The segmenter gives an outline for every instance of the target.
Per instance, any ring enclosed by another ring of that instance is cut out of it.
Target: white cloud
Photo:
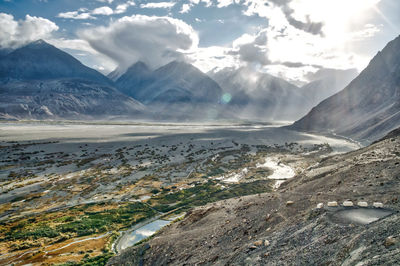
[[[190,11],[191,7],[191,5],[189,4],[183,4],[182,7],[181,11],[178,12],[183,14],[184,13],[188,13]]]
[[[273,63],[266,68],[275,75],[287,75],[287,79],[301,78],[304,74],[317,66],[321,66],[326,68],[345,69],[351,67],[362,69],[369,60],[369,56],[360,54],[358,49],[363,45],[362,41],[373,36],[379,31],[379,27],[369,24],[368,20],[374,6],[381,0],[270,0],[266,6],[264,0],[246,0],[244,4],[246,8],[244,14],[248,16],[256,15],[268,19],[268,25],[265,29],[267,34],[268,43],[267,45],[268,59]],[[296,62],[301,62],[302,66],[296,66]]]
[[[81,20],[94,19],[96,18],[92,16],[91,13],[85,12],[81,11],[83,10],[79,10],[77,11],[73,11],[60,13],[56,16],[60,18],[74,19]]]
[[[212,6],[212,0],[189,0],[189,3],[183,4],[181,9],[179,13],[185,13],[189,12],[191,8],[195,5],[197,5],[201,3],[204,3],[206,7],[208,7]],[[229,1],[234,1],[232,0],[228,0]],[[226,1],[226,0],[222,0],[222,1]],[[235,0],[238,1],[240,0]]]
[[[13,16],[5,13],[0,13],[0,48],[16,48],[30,42],[34,41],[38,39],[45,39],[51,36],[53,32],[58,30],[59,28],[56,24],[49,20],[41,17],[26,15],[24,20],[20,20],[16,21]]]
[[[173,2],[153,2],[151,3],[141,4],[140,7],[143,8],[172,8],[177,3]]]
[[[98,0],[96,1],[110,4],[115,0]]]
[[[232,49],[227,47],[215,46],[209,46],[211,47],[199,48],[192,53],[186,55],[190,59],[191,63],[205,73],[212,70],[217,71],[221,70],[227,67],[238,67],[239,63],[236,57],[229,54]]]
[[[112,9],[111,8],[107,6],[102,6],[104,7],[95,8],[92,12],[93,15],[112,15],[114,13]]]
[[[208,7],[212,6],[212,0],[189,0],[190,3],[194,5],[201,4],[199,3],[204,3],[206,7]]]
[[[120,14],[125,13],[129,6],[134,6],[136,5],[134,1],[127,1],[126,3],[117,5],[117,6],[114,12],[116,14]]]
[[[226,7],[234,3],[234,0],[217,0],[218,4],[217,5],[218,8]]]
[[[134,15],[121,18],[106,27],[99,27],[86,29],[78,32],[78,35],[89,43],[93,49],[102,54],[106,55],[119,65],[122,70],[125,69],[135,62],[141,60],[154,67],[162,65],[176,59],[183,59],[185,53],[189,53],[196,49],[198,44],[198,36],[191,26],[180,20],[168,17],[153,17],[141,15]]]
[[[91,11],[90,11],[86,8],[81,8],[76,11],[73,11],[61,13],[58,14],[57,17],[63,18],[83,20],[92,19],[96,19],[95,15],[96,16],[102,15],[107,16],[109,16],[115,14],[120,14],[125,13],[130,6],[135,6],[135,2],[131,0],[121,4],[120,4],[116,6],[115,10],[112,9],[108,6],[104,6],[96,8]],[[106,2],[108,1],[99,1],[102,2]],[[108,2],[110,3],[113,1]]]

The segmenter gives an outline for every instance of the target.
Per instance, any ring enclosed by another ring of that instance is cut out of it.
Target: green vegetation
[[[166,212],[179,208],[183,211],[195,206],[200,206],[208,203],[230,198],[253,194],[256,194],[271,191],[270,181],[266,180],[259,180],[254,182],[235,184],[231,185],[227,188],[222,188],[217,181],[209,180],[208,182],[194,186],[194,187],[168,194],[168,192],[164,191],[159,195],[155,196],[148,201],[157,211]]]
[[[143,220],[155,215],[157,212],[145,204],[138,202],[126,203],[120,205],[102,204],[90,204],[74,207],[62,212],[43,215],[34,219],[27,220],[25,219],[15,223],[9,227],[2,227],[0,231],[1,233],[0,242],[4,241],[27,240],[36,240],[42,238],[52,238],[70,236],[68,238],[84,236],[101,233],[128,227]]]
[[[44,226],[40,225],[42,226],[38,226],[31,229],[12,230],[7,236],[7,240],[28,239],[34,239],[34,240],[45,237],[49,238],[53,238],[59,236],[59,232],[48,226]]]
[[[67,233],[75,233],[79,236],[83,236],[98,233],[103,233],[115,229],[115,224],[125,227],[143,220],[154,215],[155,215],[155,211],[150,208],[146,205],[139,202],[130,203],[122,207],[115,209],[108,210],[99,212],[88,211],[84,211],[84,215],[79,219],[57,226],[57,228],[60,232]]]
[[[107,261],[112,257],[114,256],[114,254],[110,252],[107,252],[103,254],[95,257],[85,259],[77,265],[87,266],[101,266],[106,265]]]
[[[85,257],[82,261],[78,262],[69,262],[59,265],[62,266],[101,266],[106,265],[108,260],[112,257],[114,256],[114,254],[110,252],[106,252],[96,257]]]

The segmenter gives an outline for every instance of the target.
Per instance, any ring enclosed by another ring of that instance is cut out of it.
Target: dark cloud
[[[296,28],[315,35],[319,35],[324,36],[323,31],[322,29],[324,25],[322,22],[314,22],[310,20],[309,16],[306,17],[306,22],[301,21],[294,18],[293,15],[294,11],[293,9],[289,7],[290,2],[292,2],[292,0],[271,0],[269,1],[275,4],[275,5],[280,6],[288,21],[290,25],[291,25]]]

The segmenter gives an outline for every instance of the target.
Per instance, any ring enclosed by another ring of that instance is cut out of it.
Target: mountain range
[[[123,73],[116,70],[107,77],[97,71],[86,66],[70,55],[41,40],[29,44],[13,51],[3,51],[0,57],[0,118],[7,119],[137,119],[198,120],[229,119],[288,120],[300,119],[288,128],[305,131],[331,132],[359,140],[371,141],[381,137],[393,129],[400,126],[400,37],[390,43],[374,57],[366,69],[353,80],[357,73],[353,70],[321,70],[314,74],[312,82],[300,88],[282,79],[244,67],[236,69],[228,68],[206,74],[190,64],[180,61],[173,61],[154,70],[142,62],[135,63]]]
[[[1,58],[0,63],[0,117],[4,119],[106,119],[113,117],[138,117],[146,114],[145,107],[137,101],[121,93],[112,86],[112,82],[100,73],[84,65],[70,55],[41,40],[17,49]]]
[[[324,132],[329,132],[368,142],[378,139],[394,129],[400,126],[400,36],[391,42],[371,60],[368,66],[345,88],[336,94],[323,101],[315,107],[305,116],[293,124],[290,128],[297,130]]]
[[[300,88],[282,79],[269,74],[256,71],[248,67],[243,67],[236,69],[230,68],[226,68],[216,72],[209,72],[209,75],[222,87],[225,94],[228,94],[230,99],[226,103],[226,112],[239,114],[239,118],[266,120],[295,120],[300,118],[305,115],[308,111],[322,100],[332,95],[345,87],[358,73],[354,70],[330,70],[318,71],[311,82]]]
[[[227,107],[227,112],[238,114],[242,118],[250,119],[273,120],[293,120],[299,118],[302,113],[306,113],[309,109],[307,98],[302,95],[299,88],[292,84],[284,80],[265,73],[258,72],[246,67],[243,67],[238,69],[226,68],[214,73],[210,73],[211,77],[221,85],[226,96],[225,103]]]

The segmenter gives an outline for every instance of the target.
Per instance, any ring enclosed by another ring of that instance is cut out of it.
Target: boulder
[[[294,204],[294,201],[287,201],[286,204],[286,206],[289,206]]]
[[[387,238],[386,239],[384,243],[384,246],[387,248],[396,244],[397,243],[397,239],[392,236],[390,236]]]

